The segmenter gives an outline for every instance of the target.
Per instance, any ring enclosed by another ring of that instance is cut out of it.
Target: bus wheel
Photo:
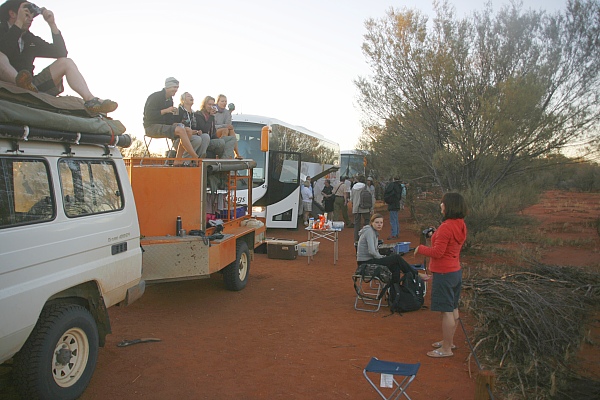
[[[14,364],[14,371],[17,385],[24,398],[55,399],[77,399],[83,392],[90,381],[95,368],[98,352],[99,343],[97,326],[95,320],[87,309],[79,305],[71,304],[55,304],[44,308],[35,327],[23,347],[15,357]]]
[[[245,241],[241,240],[237,242],[236,249],[236,261],[224,268],[223,273],[225,285],[228,290],[235,291],[240,291],[246,286],[249,275],[250,265],[250,255],[248,247]]]

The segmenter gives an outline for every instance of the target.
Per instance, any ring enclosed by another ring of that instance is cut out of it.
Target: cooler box
[[[216,215],[216,218],[221,219],[229,219],[240,218],[246,215],[247,206],[239,206],[234,209],[230,210],[229,211],[229,217],[227,210],[219,210]]]
[[[273,259],[283,259],[292,260],[297,258],[298,252],[298,242],[293,240],[285,239],[266,239],[267,247],[267,252],[268,258]]]
[[[405,253],[409,252],[411,242],[399,242],[395,244],[394,248],[394,252],[397,254],[401,253]]]
[[[298,255],[303,256],[314,256],[318,251],[320,242],[316,241],[309,242],[307,241],[308,242],[303,242],[299,244],[298,245]],[[311,245],[312,242],[312,247]]]

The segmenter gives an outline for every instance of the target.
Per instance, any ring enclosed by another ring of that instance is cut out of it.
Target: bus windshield
[[[261,151],[261,130],[264,125],[237,121],[234,123],[236,135],[238,140],[238,149],[240,157],[253,159],[257,164],[253,171],[253,187],[261,186],[265,181],[266,153]]]

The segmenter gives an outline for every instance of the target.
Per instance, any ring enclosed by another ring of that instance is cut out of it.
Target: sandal
[[[15,82],[18,87],[34,92],[38,93],[38,89],[33,83],[33,76],[31,72],[27,70],[20,70],[15,78]]]
[[[442,342],[440,341],[438,342],[436,342],[432,343],[432,347],[437,348],[441,348],[442,346]],[[452,345],[451,349],[453,350],[457,349],[457,347],[456,345]]]
[[[434,350],[433,350],[427,353],[427,356],[434,358],[437,358],[450,357],[454,355],[453,353],[444,353],[442,352],[438,349]]]
[[[99,98],[96,97],[90,100],[89,100],[84,103],[84,107],[91,116],[95,116],[99,114],[106,114],[115,111],[119,105],[117,103],[111,100],[106,99],[101,101]]]

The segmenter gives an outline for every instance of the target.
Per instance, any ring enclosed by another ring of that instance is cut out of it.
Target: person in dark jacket
[[[398,212],[400,209],[400,203],[402,191],[400,184],[400,180],[398,177],[394,177],[392,182],[388,183],[388,185],[391,185],[391,189],[393,192],[393,198],[391,202],[386,202],[388,206],[389,215],[391,228],[391,236],[387,238],[389,240],[398,238],[400,229],[398,219]],[[388,188],[386,186],[386,193],[388,192]]]
[[[323,188],[321,192],[323,199],[324,211],[331,214],[334,210],[334,205],[335,197],[333,194],[333,188],[329,179],[326,179]],[[333,215],[329,218],[333,219]]]
[[[102,100],[92,94],[85,80],[73,60],[67,57],[67,49],[61,33],[56,24],[53,12],[44,8],[40,8],[24,0],[8,0],[0,6],[0,80],[14,84],[22,88],[35,92],[42,92],[56,96],[64,91],[63,77],[66,77],[70,87],[83,98],[86,111],[91,115],[105,114],[116,110],[118,104],[110,99]],[[52,35],[53,43],[49,43],[29,31],[34,18],[38,15],[42,15],[50,28]],[[38,57],[57,59],[38,74],[34,76],[34,60]]]
[[[220,138],[217,137],[217,133],[214,115],[217,111],[217,107],[215,105],[215,99],[210,96],[206,96],[202,102],[200,110],[196,114],[197,128],[210,136],[212,147],[214,143],[215,148],[223,149],[216,154],[220,158],[234,159],[234,149],[237,143],[237,140],[235,136],[224,136]],[[218,143],[222,142],[222,146]]]
[[[146,135],[150,137],[165,137],[174,140],[176,137],[180,139],[180,146],[178,146],[176,158],[179,158],[183,156],[184,151],[194,158],[198,156],[197,151],[201,147],[203,142],[201,137],[193,134],[192,129],[175,120],[175,113],[178,113],[179,109],[173,105],[173,97],[179,88],[179,81],[172,77],[165,79],[165,87],[161,90],[152,94],[148,97],[144,107],[143,123]]]

